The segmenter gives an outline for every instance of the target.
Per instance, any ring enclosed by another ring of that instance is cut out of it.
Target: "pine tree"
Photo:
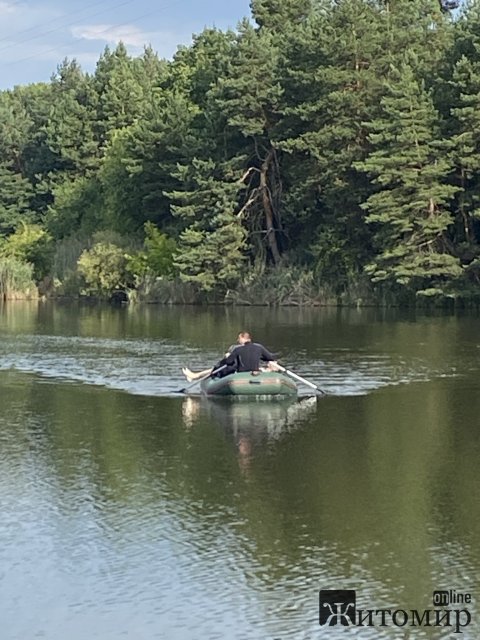
[[[370,231],[364,224],[360,204],[369,188],[367,179],[353,170],[352,165],[364,158],[366,147],[366,130],[362,123],[376,116],[381,93],[381,73],[378,68],[383,42],[381,15],[377,8],[361,0],[345,0],[337,3],[323,2],[322,10],[314,13],[285,38],[282,77],[283,96],[281,111],[283,116],[279,127],[280,147],[285,153],[283,165],[286,173],[286,226],[295,246],[304,248],[302,259],[312,264],[323,284],[330,284],[339,295],[358,277],[370,249]]]
[[[54,100],[52,96],[52,83],[40,83],[21,87],[16,87],[14,91],[22,108],[27,115],[26,120],[29,126],[22,149],[22,160],[23,166],[22,175],[27,178],[32,185],[34,190],[31,206],[35,221],[40,222],[44,217],[49,205],[53,202],[52,186],[55,173],[62,170],[62,161],[57,154],[50,148],[46,129],[51,117],[51,111]]]
[[[145,92],[145,76],[143,72],[142,65],[135,61],[128,55],[125,45],[121,41],[112,53],[107,46],[99,60],[93,80],[93,84],[96,95],[96,120],[95,133],[100,146],[104,149],[116,130],[127,127],[139,121],[143,114],[147,102]],[[152,60],[151,53],[144,60],[151,66]]]
[[[244,158],[243,170],[245,183],[244,196],[245,205],[243,209],[246,226],[254,233],[260,233],[264,236],[270,260],[277,265],[281,258],[281,193],[282,189],[279,166],[279,153],[274,142],[274,130],[278,120],[277,112],[281,91],[277,76],[278,52],[274,44],[272,34],[267,31],[259,32],[246,22],[241,25],[235,49],[229,63],[228,72],[218,80],[211,92],[213,102],[225,120],[225,133],[231,137],[237,134],[236,155],[238,159]]]
[[[34,215],[31,209],[33,190],[31,183],[25,176],[24,148],[27,144],[31,123],[18,98],[18,94],[13,92],[3,92],[0,96],[0,127],[2,131],[2,136],[0,140],[0,233],[7,234],[11,233],[23,222],[28,222],[34,220]]]
[[[142,88],[143,95],[145,100],[150,100],[156,87],[159,87],[166,77],[168,73],[168,64],[166,60],[161,60],[151,46],[146,46],[143,55],[139,58],[135,58],[133,62],[135,70],[135,75]]]
[[[453,34],[450,17],[442,11],[438,0],[381,0],[382,9],[380,13],[382,21],[383,53],[381,57],[384,65],[394,64],[400,61],[406,50],[412,51],[416,55],[417,74],[425,81],[427,86],[436,81],[439,67],[443,62],[442,52],[451,45],[451,38]],[[384,71],[388,74],[388,69],[384,66]]]
[[[378,190],[363,205],[367,213],[366,222],[374,226],[377,255],[366,269],[374,283],[383,282],[410,288],[418,294],[429,295],[447,294],[453,281],[463,273],[457,258],[452,253],[448,233],[452,218],[448,208],[457,188],[448,184],[451,162],[447,143],[439,138],[438,114],[434,108],[431,97],[415,74],[416,60],[413,54],[397,69],[392,71],[390,80],[385,82],[385,95],[381,102],[382,115],[367,125],[371,150],[365,161],[355,165],[370,176]]]
[[[53,156],[53,165],[48,172],[44,172],[42,186],[46,193],[51,195],[46,216],[47,226],[57,239],[79,231],[84,225],[84,220],[92,218],[97,222],[100,215],[92,210],[98,206],[98,199],[92,195],[97,190],[91,188],[89,181],[95,182],[94,176],[100,164],[100,149],[95,137],[95,98],[91,78],[85,74],[75,60],[71,61],[64,60],[51,80],[51,104],[48,122],[44,125],[45,142]]]
[[[456,200],[455,248],[463,263],[467,265],[466,276],[480,285],[480,60],[470,60],[463,55],[455,66],[452,82],[456,95],[455,106],[451,111],[453,117],[453,131],[452,142],[454,150],[455,174],[456,182],[460,188]]]
[[[94,114],[92,102],[92,91],[89,78],[85,75],[75,60],[71,61],[65,60],[58,68],[56,73],[52,78],[52,103],[49,121],[45,128],[47,136],[47,142],[51,150],[57,155],[62,171],[82,175],[97,167],[99,163],[98,156],[98,145],[94,139],[93,128],[93,122]]]
[[[142,121],[129,128],[117,132],[107,147],[105,159],[99,175],[103,188],[105,200],[104,220],[108,226],[122,233],[134,233],[142,228],[147,221],[153,222],[170,235],[175,235],[180,223],[171,216],[169,192],[182,187],[176,175],[178,164],[189,164],[197,149],[198,142],[192,123],[198,113],[198,109],[190,100],[175,89],[155,93]]]
[[[223,295],[237,284],[241,276],[245,245],[245,233],[235,209],[241,184],[232,177],[232,166],[228,163],[222,165],[210,160],[194,159],[189,166],[178,166],[178,179],[188,188],[170,194],[172,200],[178,202],[173,207],[174,214],[182,220],[185,226],[179,238],[179,252],[175,260],[175,264],[183,281],[194,283],[199,290],[207,293],[212,292]]]
[[[23,223],[31,222],[35,220],[35,216],[31,209],[31,203],[33,195],[33,188],[29,181],[20,174],[14,171],[11,163],[0,162],[0,234],[9,234],[13,232]]]
[[[305,20],[312,10],[312,0],[251,0],[250,4],[252,13],[254,19],[261,28],[267,29],[275,32],[278,34],[286,32],[291,29],[293,25],[298,24]]]
[[[86,237],[105,227],[104,204],[104,193],[97,176],[79,176],[73,179],[65,180],[54,187],[53,192],[54,200],[45,217],[45,224],[52,236],[57,240],[74,235]]]

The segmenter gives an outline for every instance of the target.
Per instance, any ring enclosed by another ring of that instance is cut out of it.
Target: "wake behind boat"
[[[297,395],[298,391],[297,386],[288,376],[281,372],[277,371],[265,371],[263,372],[255,371],[253,372],[241,372],[233,373],[223,377],[217,378],[210,377],[201,381],[201,389],[204,394],[210,396],[292,396]]]

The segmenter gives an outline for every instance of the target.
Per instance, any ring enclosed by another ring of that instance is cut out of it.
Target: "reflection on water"
[[[318,589],[356,588],[359,608],[430,608],[433,589],[452,589],[473,594],[472,625],[459,636],[447,628],[385,628],[346,630],[348,636],[365,639],[480,637],[478,610],[480,562],[479,388],[476,318],[409,318],[297,314],[259,313],[255,324],[251,310],[228,316],[171,310],[162,318],[140,312],[81,310],[52,309],[17,315],[10,309],[2,317],[0,359],[14,363],[15,354],[30,366],[64,366],[67,383],[14,368],[0,371],[0,594],[3,639],[16,640],[35,638],[116,640],[124,636],[139,639],[307,640],[324,636],[335,640],[345,638],[344,630],[318,628]],[[170,366],[182,347],[204,359],[243,321],[273,346],[281,343],[291,355],[297,346],[298,371],[319,381],[321,367],[335,367],[335,362],[372,362],[371,381],[382,361],[402,362],[417,373],[424,367],[423,381],[397,384],[401,374],[367,394],[256,401],[125,393],[69,376],[67,363],[115,380],[113,367],[125,362],[124,380],[135,380],[148,365],[154,376]],[[462,375],[445,375],[454,366]]]
[[[237,453],[239,465],[245,472],[254,458],[256,450],[272,444],[303,426],[309,418],[316,414],[318,398],[314,397],[280,399],[230,398],[210,398],[186,397],[182,404],[182,416],[185,429],[191,429],[204,420],[218,427],[226,440],[230,440]]]
[[[270,399],[241,397],[232,398],[226,397],[211,398],[199,397],[186,397],[183,402],[182,411],[184,423],[187,428],[193,427],[200,417],[207,416],[213,421],[219,424],[224,431],[230,433],[235,441],[238,434],[244,434],[251,437],[259,438],[263,441],[274,440],[279,438],[300,425],[309,415],[316,412],[318,400],[316,396],[301,398]]]

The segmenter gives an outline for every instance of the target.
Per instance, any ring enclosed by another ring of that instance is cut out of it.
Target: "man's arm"
[[[238,346],[237,345],[230,353],[225,355],[225,357],[220,360],[217,366],[217,367],[227,365],[234,365],[236,362]]]
[[[262,345],[260,345],[261,347],[261,354],[260,356],[261,360],[269,362],[270,361],[274,361],[276,360],[276,356],[270,352]]]

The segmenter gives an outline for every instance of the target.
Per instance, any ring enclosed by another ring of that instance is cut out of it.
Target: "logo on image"
[[[347,626],[355,624],[356,614],[356,590],[320,590],[320,624],[329,626],[340,625]]]
[[[437,590],[433,592],[433,605],[436,607],[441,606],[445,607],[450,605],[469,604],[472,602],[472,597],[470,593],[464,593],[458,592],[453,589],[448,590]]]
[[[472,614],[466,606],[472,604],[472,594],[465,592],[460,592],[453,589],[447,590],[437,590],[433,592],[432,600],[433,608],[400,608],[396,607],[384,608],[362,608],[361,603],[357,605],[356,590],[325,590],[319,591],[319,624],[325,627],[341,626],[346,627],[387,627],[391,626],[399,628],[410,627],[426,627],[449,628],[452,633],[460,634],[472,623]]]

